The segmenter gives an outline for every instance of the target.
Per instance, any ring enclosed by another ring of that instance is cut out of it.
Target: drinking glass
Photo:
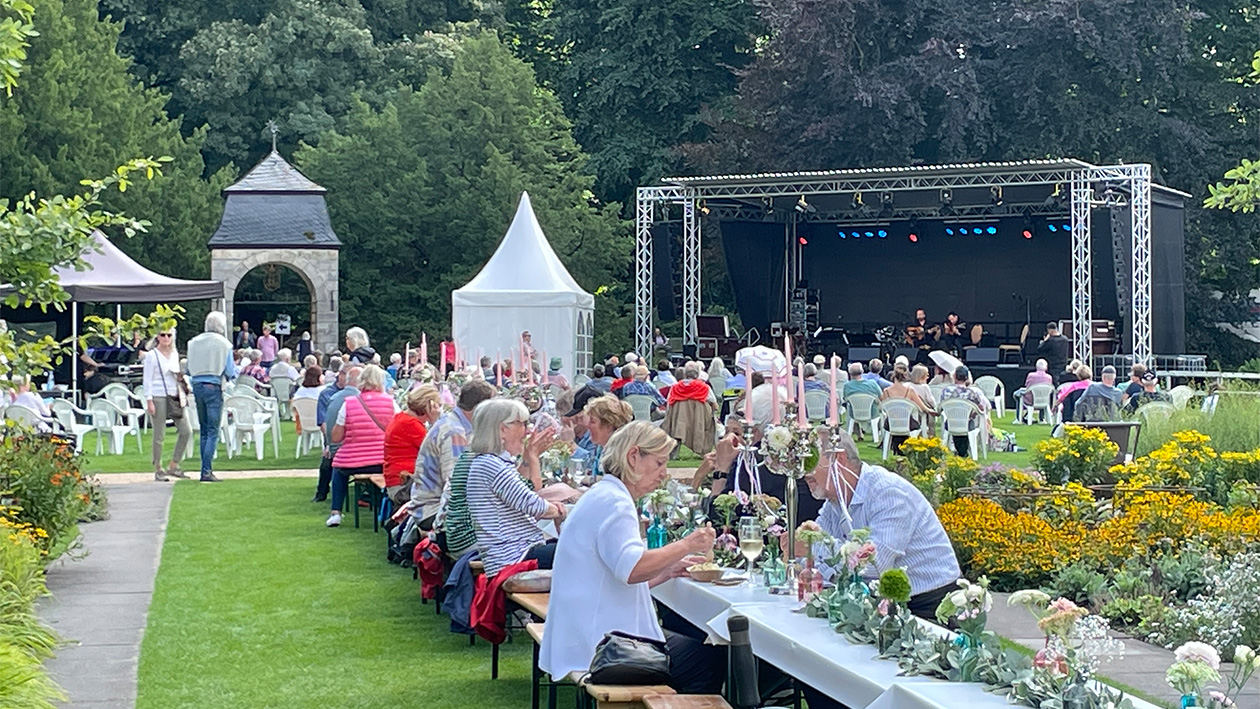
[[[753,569],[753,561],[760,556],[764,548],[764,540],[761,522],[757,517],[747,516],[739,519],[739,541],[741,553],[747,561],[747,569],[751,586],[756,586],[756,576]]]

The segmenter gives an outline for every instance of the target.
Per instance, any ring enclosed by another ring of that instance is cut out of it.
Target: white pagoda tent
[[[549,358],[561,357],[562,371],[572,382],[575,373],[589,370],[592,353],[594,298],[576,283],[550,245],[533,211],[528,194],[523,192],[514,218],[498,248],[480,272],[463,287],[452,292],[453,320],[452,334],[464,360],[474,363],[479,353],[519,361],[520,335],[525,330],[531,332],[532,346]]]

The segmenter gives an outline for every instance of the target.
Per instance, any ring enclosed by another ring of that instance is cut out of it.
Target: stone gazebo
[[[303,279],[311,296],[311,330],[314,348],[328,352],[339,347],[338,307],[339,289],[339,250],[341,243],[332,229],[324,197],[326,190],[300,173],[273,148],[272,152],[235,184],[223,190],[226,202],[220,225],[210,240],[212,278],[224,283],[223,308],[230,326],[235,322],[233,313],[235,293],[242,279],[255,268],[276,264],[290,268]]]

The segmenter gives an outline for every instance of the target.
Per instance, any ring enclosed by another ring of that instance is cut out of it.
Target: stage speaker
[[[651,233],[653,253],[653,298],[657,316],[663,321],[671,321],[678,318],[675,300],[673,237],[670,223],[657,223],[651,227]]]
[[[880,358],[881,352],[880,347],[850,347],[848,353],[847,362],[862,362],[864,365],[872,359]]]
[[[894,361],[897,357],[904,356],[909,360],[911,367],[915,364],[919,356],[920,352],[917,348],[900,347],[895,350],[894,357]]]
[[[963,350],[964,360],[967,364],[984,365],[997,365],[1000,361],[1000,350],[995,347],[976,347]]]

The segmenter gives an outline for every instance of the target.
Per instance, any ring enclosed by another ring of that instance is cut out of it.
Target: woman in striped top
[[[491,399],[478,406],[473,415],[471,439],[468,450],[476,455],[469,468],[466,486],[466,499],[486,577],[493,578],[503,568],[527,559],[537,559],[540,568],[550,569],[555,543],[547,543],[537,523],[539,519],[562,519],[565,513],[563,505],[548,502],[540,497],[526,483],[514,460],[521,456],[521,467],[529,471],[540,471],[539,456],[555,439],[551,430],[537,432],[527,446],[529,411],[522,402],[509,399]]]

